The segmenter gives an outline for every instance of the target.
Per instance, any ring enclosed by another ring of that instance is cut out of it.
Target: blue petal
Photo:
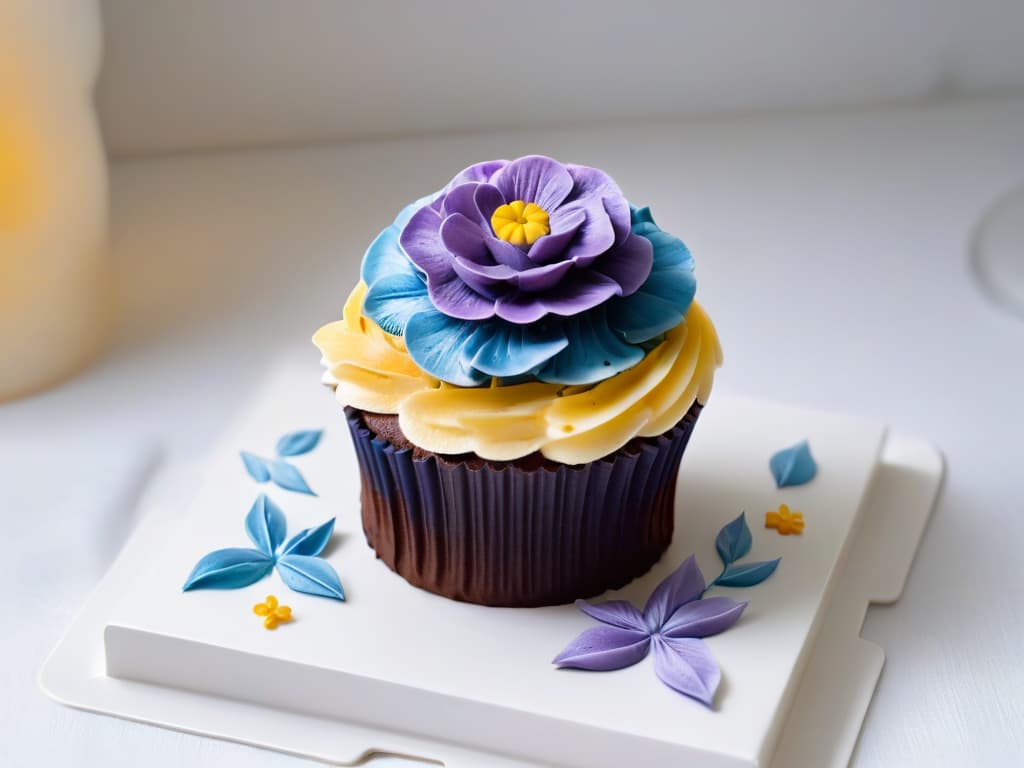
[[[742,514],[723,527],[719,532],[716,539],[716,548],[723,564],[727,566],[742,558],[750,551],[752,544],[752,536],[749,528],[745,520],[745,514]]]
[[[241,451],[240,455],[243,461],[245,468],[250,476],[258,483],[263,483],[270,480],[270,474],[266,460],[245,451]]]
[[[397,273],[383,276],[370,285],[363,302],[363,313],[385,331],[393,335],[404,336],[411,317],[417,313],[433,309],[425,282],[418,274]]]
[[[341,600],[345,599],[341,583],[333,567],[321,558],[292,554],[282,556],[278,561],[279,572],[286,585],[294,591]]]
[[[198,589],[233,589],[247,586],[263,578],[273,569],[274,562],[273,558],[258,550],[238,548],[230,548],[215,551],[203,557],[195,566],[183,586],[183,591]]]
[[[406,343],[410,356],[419,367],[438,379],[460,386],[468,387],[477,386],[488,381],[490,377],[466,363],[461,353],[463,348],[478,328],[478,323],[451,318],[434,309],[412,315],[406,327]]]
[[[245,520],[245,529],[250,538],[257,547],[268,556],[272,557],[286,536],[286,522],[285,515],[275,503],[265,495],[261,493],[254,502]]]
[[[808,441],[804,440],[800,443],[780,451],[773,455],[770,460],[770,468],[778,488],[805,484],[810,481],[817,475],[817,465],[811,454]]]
[[[736,565],[730,565],[721,576],[716,579],[714,583],[720,586],[733,587],[750,587],[760,583],[766,579],[776,570],[781,558],[773,560]]]
[[[627,297],[613,299],[608,303],[610,324],[630,343],[639,343],[653,338],[676,326],[683,320],[696,292],[696,280],[694,272],[694,261],[688,249],[681,240],[663,231],[655,224],[648,208],[639,209],[633,208],[633,232],[650,240],[653,247],[654,261],[650,275],[638,291]]]
[[[462,347],[461,353],[463,364],[490,376],[511,377],[533,372],[567,347],[569,342],[557,324],[521,325],[496,320],[479,326]]]
[[[384,276],[396,274],[415,274],[415,268],[399,244],[401,232],[405,225],[417,210],[429,203],[433,195],[419,199],[405,207],[398,215],[392,224],[381,232],[368,248],[362,262],[361,279],[369,286]]]
[[[312,451],[318,444],[324,430],[304,430],[286,434],[277,441],[276,451],[279,456],[298,456]]]
[[[645,353],[641,347],[626,343],[609,327],[604,306],[600,306],[590,311],[565,320],[562,327],[568,340],[568,346],[539,370],[537,377],[543,381],[571,385],[584,385],[600,381],[634,366],[642,360]]]
[[[269,469],[273,482],[283,489],[315,496],[317,495],[308,485],[299,470],[293,465],[283,460],[277,460],[269,463]]]
[[[294,536],[283,548],[282,555],[294,554],[308,556],[316,556],[320,554],[333,534],[335,519],[331,519],[317,527],[304,529]]]

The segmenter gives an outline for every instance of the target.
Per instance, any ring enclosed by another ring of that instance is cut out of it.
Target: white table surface
[[[1024,322],[992,306],[973,286],[967,259],[972,229],[989,203],[1024,179],[1024,100],[992,100],[867,112],[597,126],[505,135],[459,136],[271,151],[170,157],[117,164],[113,170],[113,251],[122,310],[112,343],[95,366],[63,386],[31,399],[0,407],[0,512],[5,538],[0,580],[4,585],[5,657],[0,677],[0,734],[10,766],[297,766],[294,758],[65,709],[45,698],[34,683],[38,668],[132,527],[133,503],[159,461],[201,457],[271,361],[281,356],[308,360],[311,376],[318,376],[317,353],[306,340],[320,323],[338,316],[365,245],[404,203],[441,184],[455,169],[484,158],[542,152],[608,169],[635,203],[650,203],[661,226],[685,238],[698,260],[699,298],[717,323],[727,356],[718,389],[867,415],[938,443],[948,458],[948,481],[900,603],[871,610],[863,635],[884,646],[888,660],[854,760],[854,766],[1015,765],[1024,751],[1024,576],[1024,467],[1020,459],[1024,417]]]

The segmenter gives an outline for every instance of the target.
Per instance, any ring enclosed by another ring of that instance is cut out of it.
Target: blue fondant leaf
[[[724,526],[718,533],[715,544],[719,555],[724,565],[728,566],[745,556],[750,551],[752,544],[752,536],[749,528],[745,520],[745,513],[742,514]]]
[[[286,519],[283,512],[269,497],[261,493],[254,502],[245,520],[245,529],[250,538],[257,547],[267,555],[272,557],[286,536]]]
[[[341,600],[345,599],[343,589],[337,574],[331,565],[320,558],[295,554],[287,554],[279,558],[278,563],[279,572],[286,585],[294,591]]]
[[[294,554],[313,557],[320,554],[333,534],[335,519],[331,519],[317,527],[304,529],[287,542],[282,551],[282,555]]]
[[[258,483],[263,483],[270,480],[270,473],[265,459],[245,451],[241,451],[240,455],[244,464],[245,468],[251,477]]]
[[[811,454],[808,441],[805,440],[797,444],[777,452],[770,459],[770,468],[778,488],[805,484],[814,478],[817,472],[817,465]]]
[[[769,577],[775,570],[779,563],[781,558],[777,558],[773,560],[733,565],[728,566],[723,574],[714,581],[716,585],[729,587],[750,587],[760,583]]]
[[[274,562],[273,558],[258,550],[241,548],[229,548],[215,551],[203,557],[195,566],[183,586],[183,591],[199,589],[233,589],[247,586],[263,578],[273,569]]]
[[[279,459],[268,464],[271,478],[275,484],[284,489],[311,495],[317,495],[308,485],[299,470],[293,465],[286,461]]]
[[[298,456],[312,451],[317,446],[324,430],[304,430],[286,434],[279,439],[276,445],[277,456]]]

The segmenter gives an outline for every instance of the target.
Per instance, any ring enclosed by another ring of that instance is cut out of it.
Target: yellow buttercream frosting
[[[398,414],[401,428],[412,443],[432,452],[444,454],[472,453],[489,460],[513,460],[537,451],[552,460],[567,464],[583,464],[610,454],[635,437],[654,437],[667,431],[680,421],[695,401],[704,404],[710,394],[715,370],[722,364],[722,353],[717,334],[708,316],[696,302],[692,303],[682,323],[667,332],[663,341],[632,368],[596,384],[584,387],[534,382],[505,386],[463,388],[440,382],[417,367],[407,353],[402,338],[390,335],[361,314],[362,304],[367,288],[361,281],[347,300],[342,320],[323,326],[312,339],[321,350],[326,371],[323,380],[334,387],[339,403],[375,413]]]

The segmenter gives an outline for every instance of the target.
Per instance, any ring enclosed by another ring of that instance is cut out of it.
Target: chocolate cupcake
[[[371,244],[341,320],[322,327],[314,337],[327,369],[324,377],[344,406],[361,471],[363,525],[368,541],[385,563],[413,584],[451,598],[489,605],[532,606],[562,603],[617,588],[650,569],[671,542],[676,479],[683,451],[709,392],[722,355],[712,323],[694,301],[693,260],[681,240],[658,229],[648,209],[632,208],[612,179],[599,170],[534,156],[470,166],[439,192],[413,203]]]

